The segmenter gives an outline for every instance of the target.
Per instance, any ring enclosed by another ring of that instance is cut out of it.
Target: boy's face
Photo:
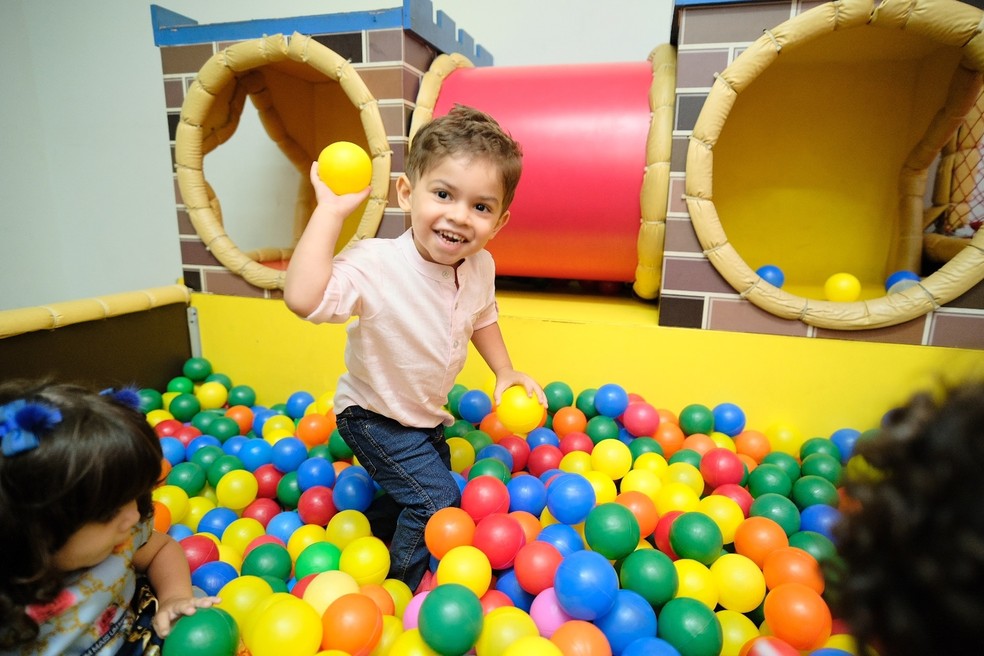
[[[410,212],[414,241],[418,251],[425,260],[449,266],[456,266],[465,258],[483,249],[488,242],[508,222],[509,212],[503,209],[504,190],[499,169],[486,159],[451,155],[426,172],[412,186],[405,174],[397,181],[397,191],[400,208]]]

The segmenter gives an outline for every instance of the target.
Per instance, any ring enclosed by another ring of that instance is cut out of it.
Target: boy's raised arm
[[[368,188],[360,192],[337,196],[318,178],[316,161],[312,166],[310,176],[316,193],[317,205],[291,257],[286,273],[284,299],[289,309],[301,317],[308,317],[320,303],[332,274],[333,256],[344,221],[365,199],[372,189]]]

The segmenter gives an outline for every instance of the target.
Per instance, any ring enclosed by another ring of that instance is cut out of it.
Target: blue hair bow
[[[0,406],[0,447],[4,456],[9,457],[37,448],[40,443],[38,434],[48,431],[63,419],[60,410],[41,403],[29,402],[19,399]]]

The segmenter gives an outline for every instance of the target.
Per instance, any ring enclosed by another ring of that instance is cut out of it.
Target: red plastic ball
[[[461,508],[467,512],[476,523],[492,513],[509,513],[509,494],[505,483],[493,476],[482,475],[469,480],[463,489],[461,501]]]
[[[508,514],[500,513],[491,513],[477,523],[472,544],[487,556],[492,569],[500,570],[512,566],[518,552],[527,543],[523,528],[517,520]]]
[[[738,484],[728,483],[714,487],[712,494],[720,495],[729,497],[738,504],[746,518],[748,517],[752,503],[754,499],[749,491],[745,488]]]
[[[660,419],[659,414],[655,407],[645,402],[630,402],[622,416],[622,422],[624,427],[634,436],[653,436],[660,423]]]
[[[743,463],[739,458],[736,453],[722,447],[716,447],[709,450],[700,458],[700,473],[709,487],[714,488],[726,484],[740,484],[745,474],[745,468]]]
[[[512,457],[513,461],[512,471],[513,473],[525,470],[531,450],[529,445],[526,440],[513,435],[507,435],[499,440],[498,445],[505,447]]]
[[[594,447],[594,442],[588,434],[581,432],[572,432],[564,436],[560,441],[559,447],[561,451],[565,455],[574,451],[581,451],[590,454]]]
[[[559,447],[549,444],[542,444],[531,450],[527,463],[527,469],[531,475],[538,476],[549,470],[558,468],[561,460],[565,454],[564,454]]]
[[[257,498],[242,511],[242,517],[247,517],[257,520],[265,528],[271,519],[283,510],[278,503],[272,499],[268,498]]]
[[[202,565],[208,562],[212,562],[219,559],[219,554],[218,547],[214,541],[207,537],[199,535],[192,535],[180,540],[179,544],[184,552],[191,572],[195,571]]]
[[[258,485],[257,498],[277,499],[277,488],[284,475],[272,464],[267,463],[257,468],[254,473]]]
[[[659,519],[653,534],[656,547],[665,554],[675,561],[680,558],[673,549],[670,543],[669,534],[673,523],[684,511],[674,510],[663,514]]]
[[[302,521],[306,524],[313,524],[321,526],[326,526],[330,519],[338,512],[334,503],[332,490],[325,486],[316,485],[302,492],[298,500],[297,511]]]
[[[535,595],[554,585],[555,574],[563,559],[561,552],[551,544],[538,539],[523,546],[517,554],[514,563],[514,571],[517,581],[522,589],[531,594]]]

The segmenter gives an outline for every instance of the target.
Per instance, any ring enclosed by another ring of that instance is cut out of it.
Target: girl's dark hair
[[[110,521],[123,506],[136,499],[144,519],[153,515],[151,491],[162,475],[162,454],[159,440],[141,412],[109,394],[101,394],[81,386],[43,382],[17,382],[0,385],[0,406],[19,399],[58,410],[62,420],[48,430],[38,431],[39,446],[10,456],[0,455],[0,628],[0,648],[32,640],[39,628],[24,612],[25,605],[52,601],[63,586],[66,572],[57,571],[52,562],[53,556],[83,524]]]
[[[875,470],[847,481],[847,491],[858,507],[847,511],[837,527],[836,539],[843,567],[834,569],[833,609],[849,623],[862,644],[872,644],[885,656],[964,653],[969,646],[984,644],[984,466],[984,384],[975,382],[950,391],[941,401],[928,393],[915,396],[906,406],[886,414],[882,427],[869,439],[860,440],[854,448]]]

